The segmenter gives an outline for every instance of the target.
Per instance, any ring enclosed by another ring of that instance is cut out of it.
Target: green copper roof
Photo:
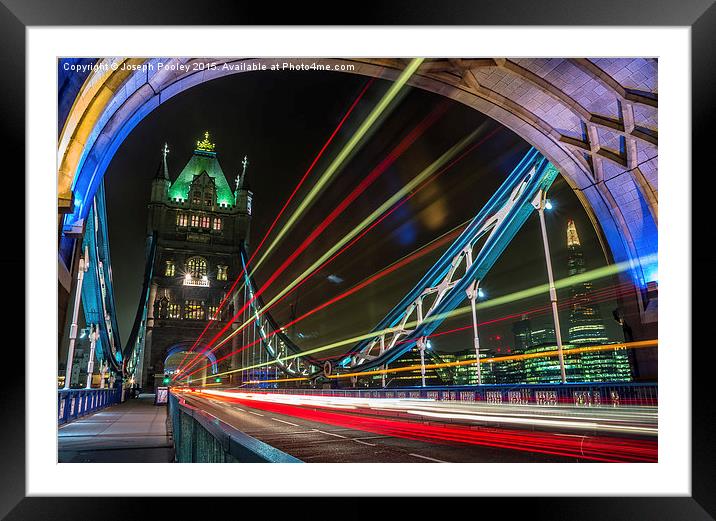
[[[172,184],[169,189],[169,197],[173,200],[177,198],[184,200],[188,199],[189,190],[194,177],[206,171],[209,176],[214,179],[217,191],[217,201],[218,205],[235,206],[235,197],[228,183],[224,173],[216,157],[216,153],[202,149],[196,149],[189,161],[177,178]]]

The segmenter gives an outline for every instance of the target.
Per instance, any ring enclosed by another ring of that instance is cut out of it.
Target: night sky
[[[107,206],[115,292],[121,339],[125,342],[132,325],[142,284],[147,211],[152,179],[158,167],[164,142],[170,144],[169,167],[172,181],[187,162],[197,141],[208,129],[223,169],[232,188],[244,155],[249,156],[248,181],[254,195],[250,248],[258,244],[286,199],[368,79],[363,76],[331,72],[253,72],[224,77],[193,88],[169,100],[142,121],[120,147],[106,173]],[[268,301],[351,229],[457,141],[479,127],[486,134],[497,129],[490,139],[412,198],[353,247],[275,308],[273,315],[279,324],[288,320],[292,303],[300,315],[473,217],[530,147],[511,131],[469,107],[421,90],[409,88],[334,178],[254,277],[259,285],[335,206],[383,159],[400,140],[441,103],[448,104],[444,115],[325,231],[270,288],[263,299]],[[394,306],[444,250],[444,246],[295,326],[289,333],[305,349],[367,332]],[[488,299],[547,282],[538,218],[535,211],[482,283]],[[575,219],[589,270],[607,264],[590,221],[570,187],[560,176],[549,193],[555,209],[546,215],[556,280],[567,276],[566,225],[569,218]],[[388,81],[376,80],[312,173],[285,215],[289,215],[390,85]],[[547,295],[485,311],[479,319],[490,320],[550,304]],[[437,350],[448,352],[472,347],[470,332],[441,336],[432,343]],[[501,334],[511,344],[513,318],[484,327],[480,335]],[[608,301],[600,307],[611,338],[622,340],[610,312],[617,304]],[[530,315],[534,327],[551,323],[549,314]],[[443,325],[441,329],[470,324],[467,316]],[[566,312],[562,316],[564,336],[569,323]],[[616,281],[601,281],[596,288]]]

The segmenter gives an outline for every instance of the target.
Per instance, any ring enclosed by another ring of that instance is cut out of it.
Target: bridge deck
[[[154,406],[154,394],[144,394],[139,397],[102,410],[65,425],[60,426],[58,430],[58,461],[62,463],[79,462],[144,462],[161,463],[172,462],[174,457],[171,435],[168,430],[167,411],[166,406]]]

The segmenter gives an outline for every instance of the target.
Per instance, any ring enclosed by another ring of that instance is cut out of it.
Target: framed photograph
[[[558,0],[536,5],[516,0],[486,5],[385,5],[358,10],[348,25],[298,6],[279,9],[182,2],[110,6],[81,1],[47,3],[4,0],[0,9],[7,164],[26,173],[25,198],[9,198],[25,216],[26,264],[8,259],[9,284],[25,279],[24,373],[8,364],[6,389],[1,511],[8,519],[77,517],[79,511],[124,518],[156,510],[152,500],[124,501],[123,496],[158,496],[177,515],[195,497],[285,497],[279,506],[305,509],[325,497],[334,508],[357,510],[374,496],[403,496],[417,513],[427,497],[485,500],[513,517],[581,519],[713,519],[716,515],[709,367],[692,336],[692,277],[709,271],[713,258],[690,250],[706,251],[710,231],[691,232],[709,217],[692,214],[708,187],[691,173],[709,169],[707,135],[711,125],[716,7],[698,0],[654,6],[642,1],[577,6]],[[259,501],[244,504],[244,515],[264,514]],[[708,306],[694,306],[697,323],[706,323]]]

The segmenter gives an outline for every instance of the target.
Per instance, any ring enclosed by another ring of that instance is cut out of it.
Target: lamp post
[[[100,370],[100,377],[101,375],[100,382],[100,389],[104,389],[105,387],[105,377],[107,369],[107,366],[106,361],[103,361]]]
[[[481,386],[481,374],[480,353],[480,349],[476,311],[476,301],[479,295],[480,291],[478,287],[480,282],[476,280],[467,290],[467,296],[470,301],[472,314],[474,339],[474,345],[476,357],[477,384]]]
[[[89,268],[88,248],[85,245],[84,254],[79,260],[77,280],[77,286],[74,303],[72,321],[70,328],[67,361],[65,374],[64,389],[70,389],[70,384],[73,362],[75,344],[77,336],[78,328],[77,322],[84,274]]]
[[[425,363],[425,351],[426,345],[424,337],[417,340],[417,345],[419,350],[421,366],[421,387],[425,387],[426,383],[425,374],[426,376]]]
[[[95,355],[96,343],[98,336],[97,325],[90,325],[90,331],[89,335],[90,345],[90,351],[88,364],[87,371],[87,379],[86,388],[89,389],[91,388],[92,379],[94,367],[94,361]]]
[[[545,208],[551,209],[551,205],[546,197],[546,192],[541,189],[532,203],[538,211],[547,269],[549,285],[549,291],[555,330],[562,383],[566,383],[566,375],[559,318],[556,289],[554,283],[551,261],[551,257],[548,242],[544,213]]]

